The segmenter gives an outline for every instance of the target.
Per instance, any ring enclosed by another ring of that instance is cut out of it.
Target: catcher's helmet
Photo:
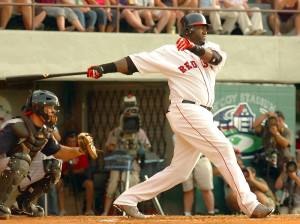
[[[182,36],[186,36],[191,31],[194,26],[206,26],[208,29],[209,25],[210,24],[207,24],[206,18],[200,13],[190,13],[186,15],[181,19],[182,31],[180,35]]]
[[[49,120],[49,115],[45,113],[44,108],[46,106],[53,106],[58,107],[60,106],[59,103],[58,97],[53,93],[49,91],[45,90],[35,90],[28,96],[24,109],[26,111],[31,111],[36,114],[42,117],[43,117],[46,122]]]

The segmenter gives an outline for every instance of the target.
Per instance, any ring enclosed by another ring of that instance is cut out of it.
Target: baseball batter
[[[214,124],[211,110],[214,100],[214,90],[216,75],[226,62],[226,55],[217,44],[206,41],[208,25],[203,15],[198,13],[190,13],[181,20],[183,30],[176,44],[166,45],[152,51],[139,53],[128,56],[116,62],[90,67],[87,72],[87,76],[93,78],[100,78],[104,73],[119,72],[130,75],[135,72],[146,73],[162,73],[167,77],[170,90],[170,102],[169,111],[166,115],[172,129],[176,136],[176,140],[173,158],[169,166],[146,181],[134,186],[119,196],[114,202],[115,206],[130,216],[138,218],[146,218],[143,214],[138,211],[137,204],[142,201],[148,200],[182,182],[186,180],[192,171],[201,154],[205,155],[220,171],[230,186],[236,194],[240,208],[247,216],[255,218],[264,218],[274,211],[260,204],[250,189],[237,162],[232,146],[229,141]]]

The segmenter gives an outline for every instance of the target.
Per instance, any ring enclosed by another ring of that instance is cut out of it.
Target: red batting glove
[[[195,44],[191,42],[191,41],[186,38],[181,37],[177,40],[176,44],[176,48],[177,46],[178,51],[182,51],[188,49],[192,49],[195,45]]]
[[[87,72],[87,76],[88,78],[99,79],[101,77],[102,77],[103,74],[102,73],[99,66],[92,66],[88,68]]]

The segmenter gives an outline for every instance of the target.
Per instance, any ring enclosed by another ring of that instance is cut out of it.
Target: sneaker
[[[255,30],[253,35],[264,35],[266,32],[266,30],[262,29],[258,29],[260,30]]]
[[[114,204],[114,207],[118,209],[120,212],[124,212],[130,217],[141,219],[143,219],[147,217],[139,211],[137,207],[137,206],[121,205]]]
[[[268,216],[274,212],[274,209],[273,208],[269,208],[265,206],[262,204],[258,204],[251,215],[250,218],[264,218]]]
[[[9,218],[11,215],[11,210],[7,207],[1,204],[0,205],[0,220],[3,219],[9,219]]]
[[[89,216],[94,216],[95,214],[93,210],[89,210],[85,212],[84,215]]]

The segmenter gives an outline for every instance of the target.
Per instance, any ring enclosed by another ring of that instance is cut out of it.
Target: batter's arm
[[[222,61],[222,57],[217,51],[213,50],[210,48],[205,48],[201,46],[197,45],[196,44],[193,48],[189,49],[187,50],[189,50],[193,53],[199,56],[204,63],[212,64],[213,65],[217,65]]]
[[[103,74],[109,73],[113,73],[117,72],[122,73],[128,75],[130,75],[138,71],[136,67],[132,61],[129,56],[126,57],[121,59],[117,61],[90,67],[87,72],[88,77],[96,78],[100,78]]]

